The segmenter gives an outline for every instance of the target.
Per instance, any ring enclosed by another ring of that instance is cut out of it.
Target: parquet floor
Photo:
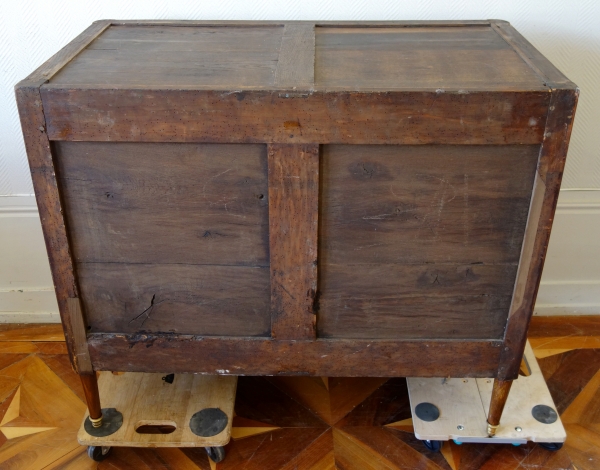
[[[85,408],[79,379],[71,370],[60,327],[56,325],[0,325],[0,469],[248,469],[313,469],[451,469],[456,470],[495,469],[600,469],[600,317],[535,318],[530,333],[530,340],[568,433],[566,445],[559,452],[550,452],[532,444],[526,446],[462,444],[446,443],[440,453],[430,453],[413,435],[405,379],[309,378],[304,377],[272,378],[241,377],[239,381],[232,441],[227,447],[227,459],[217,465],[209,461],[203,449],[150,449],[114,448],[108,458],[100,463],[92,462],[75,439]]]

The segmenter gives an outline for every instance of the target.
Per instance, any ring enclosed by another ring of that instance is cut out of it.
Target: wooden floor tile
[[[439,469],[440,467],[423,455],[405,444],[386,429],[375,427],[347,427],[342,430],[338,429],[333,429],[335,455],[338,468],[345,470],[371,469],[375,470],[384,469],[396,470],[409,468],[430,469]]]
[[[580,316],[566,317],[559,316],[555,317],[533,317],[531,323],[528,336],[530,344],[534,350],[536,357],[541,358],[567,351],[575,349],[600,349],[600,316]]]
[[[382,426],[406,419],[411,418],[411,412],[407,386],[404,378],[389,379],[389,380],[375,391],[360,404],[337,423],[337,427],[342,428],[349,426]]]
[[[568,424],[578,424],[588,429],[600,434],[600,369],[586,385],[561,416],[563,423]]]
[[[327,430],[322,428],[286,428],[240,440],[234,440],[226,447],[227,457],[218,467],[219,470],[226,470],[243,468],[247,470],[278,470],[287,465],[320,437]]]
[[[1,354],[0,352],[0,370],[1,370],[10,365],[23,359],[29,355],[29,354],[25,353],[17,354]]]
[[[322,377],[277,377],[269,379],[273,384],[317,415],[328,424],[332,425],[345,416],[378,388],[388,380],[387,378],[331,378],[324,382]]]
[[[85,403],[85,397],[80,379],[78,375],[74,373],[68,356],[63,354],[57,355],[48,355],[44,354],[38,356],[60,379],[64,381],[75,394]]]
[[[281,470],[295,470],[299,469],[316,470],[335,470],[335,455],[333,445],[333,433],[330,428],[322,434],[295,457],[286,464]]]
[[[0,466],[4,468],[25,468],[33,470],[46,467],[66,454],[79,447],[76,438],[76,432],[86,407],[66,384],[55,375],[42,360],[35,356],[31,356],[1,370],[3,380],[18,381],[19,392],[12,395],[11,401],[19,397],[17,417],[0,425],[0,429],[7,439],[0,449]],[[4,414],[11,412],[10,404]],[[38,432],[27,432],[33,429]]]
[[[65,340],[62,325],[60,324],[0,324],[0,341],[17,341],[36,342],[40,341],[47,342],[64,342]]]
[[[564,449],[568,454],[573,463],[578,470],[598,470],[600,467],[600,433],[596,433],[585,428],[577,424],[566,424],[567,438]]]
[[[524,446],[464,444],[445,443],[441,453],[431,452],[414,436],[406,380],[402,378],[382,379],[303,377],[240,377],[232,430],[233,440],[226,446],[227,458],[218,465],[210,461],[204,449],[113,448],[108,458],[100,463],[88,459],[85,447],[77,445],[75,435],[84,413],[83,394],[79,378],[72,370],[61,335],[60,325],[46,325],[36,332],[32,325],[0,327],[0,468],[14,469],[159,469],[163,470],[184,469],[220,470],[225,469],[297,470],[372,469],[500,470],[517,469],[600,469],[600,349],[587,349],[600,334],[600,321],[584,317],[580,323],[553,319],[534,320],[532,329],[540,364],[567,429],[568,440],[560,452],[550,452],[532,443]],[[573,346],[573,338],[577,339],[582,347]],[[36,341],[27,341],[28,334]],[[8,428],[8,437],[1,431]]]
[[[266,377],[240,377],[238,381],[235,410],[237,415],[273,426],[280,427],[324,428],[328,425],[311,411],[275,386]]]
[[[539,360],[539,363],[556,406],[559,414],[562,414],[600,368],[600,350],[581,349],[567,352],[563,354]]]

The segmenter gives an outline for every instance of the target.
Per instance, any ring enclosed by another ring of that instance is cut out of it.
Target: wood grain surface
[[[68,142],[54,144],[58,176],[65,201],[65,214],[73,240],[75,262],[148,263],[172,263],[226,265],[268,266],[268,198],[266,145],[223,145]]]
[[[539,150],[537,146],[332,146],[323,146],[319,273],[320,308],[318,322],[318,336],[340,338],[502,338],[510,304]]]
[[[197,86],[215,88],[232,87],[237,88],[273,86],[283,29],[281,26],[247,27],[186,27],[176,26],[138,27],[113,25],[109,28],[50,80],[57,85],[78,86],[96,86],[108,85],[115,88],[126,88],[142,84],[166,87]]]
[[[315,89],[385,90],[430,88],[458,90],[478,90],[541,89],[544,83],[506,41],[491,27],[482,25],[465,28],[439,27],[385,28],[316,27],[315,78]]]
[[[523,251],[524,257],[519,261],[523,269],[523,274],[518,273],[515,293],[522,290],[523,294],[514,298],[504,340],[504,345],[497,377],[502,380],[511,380],[517,378],[521,360],[525,346],[527,331],[536,300],[547,250],[565,164],[579,92],[579,90],[568,87],[553,89],[544,141],[541,148],[538,166],[538,177],[544,185],[536,184],[541,189],[532,196],[532,204],[526,230],[525,241],[536,234],[529,256],[529,249]]]
[[[91,332],[133,333],[138,331],[153,332],[170,332],[176,334],[186,334],[236,336],[270,336],[271,322],[269,269],[260,267],[151,263],[81,263],[78,269],[82,295]]]
[[[373,93],[343,92],[284,93],[271,91],[232,90],[227,92],[219,91],[132,89],[115,90],[110,88],[56,88],[49,84],[41,88],[50,140],[98,141],[250,143],[324,144],[329,143],[366,144],[538,144],[542,142],[550,92],[486,92],[454,93],[437,91]],[[198,110],[202,110],[205,119],[198,119]],[[298,124],[291,129],[288,123],[294,121]]]
[[[239,374],[382,375],[487,375],[510,381],[517,374],[541,272],[565,160],[578,89],[506,23],[493,20],[481,22],[382,22],[378,23],[115,21],[97,23],[17,88],[19,107],[66,334],[74,356],[73,338],[88,338],[93,368]],[[81,299],[83,312],[73,323],[65,299]],[[348,444],[361,433],[348,432],[331,438]]]
[[[315,29],[313,24],[286,24],[283,32],[275,76],[275,86],[285,88],[291,88],[297,91],[308,90],[312,90],[314,86],[315,48]]]
[[[271,325],[272,337],[276,339],[316,339],[317,267],[319,183],[319,145],[268,145],[269,163],[269,218],[271,289]]]
[[[426,376],[491,377],[497,369],[501,341],[455,341],[343,340],[279,340],[243,337],[232,338],[222,337],[207,337],[161,334],[93,334],[87,337],[95,370],[163,372],[246,375],[293,375],[363,377]]]
[[[84,373],[91,372],[91,364],[86,350],[82,350],[76,344],[78,338],[85,337],[85,331],[81,331],[81,327],[84,323],[82,318],[73,318],[72,314],[81,314],[68,308],[68,299],[78,297],[78,292],[69,242],[62,209],[61,198],[58,190],[53,159],[47,134],[42,103],[38,87],[29,83],[26,79],[16,87],[17,102],[33,184],[45,242],[48,254],[57,301],[67,343],[75,369]],[[50,62],[46,64],[50,72],[54,63]],[[81,357],[82,363],[77,362]],[[78,355],[83,352],[84,356]]]

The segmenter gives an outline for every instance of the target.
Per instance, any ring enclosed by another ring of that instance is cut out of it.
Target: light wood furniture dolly
[[[502,415],[502,419],[494,434],[490,433],[486,418],[489,412],[493,383],[493,379],[479,378],[407,378],[415,436],[419,439],[431,450],[437,451],[441,449],[442,443],[451,439],[458,444],[467,443],[504,443],[518,445],[533,441],[550,450],[559,450],[566,439],[566,432],[556,411],[555,405],[530,345],[527,342],[523,364],[524,374],[514,381]]]
[[[98,381],[100,395],[103,405],[101,426],[95,428],[87,413],[78,434],[78,443],[88,446],[88,455],[95,461],[103,460],[112,446],[139,447],[205,447],[209,457],[217,463],[225,458],[224,447],[230,440],[237,380],[237,376],[210,376],[190,374],[124,373],[101,372]]]

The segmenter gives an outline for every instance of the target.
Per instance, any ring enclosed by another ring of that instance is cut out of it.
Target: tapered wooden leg
[[[495,379],[494,381],[490,406],[487,423],[487,432],[490,437],[494,436],[499,425],[502,413],[505,406],[513,380],[501,380]]]
[[[89,412],[90,421],[91,421],[94,427],[100,427],[102,424],[102,414],[100,402],[99,392],[96,373],[80,375]]]

